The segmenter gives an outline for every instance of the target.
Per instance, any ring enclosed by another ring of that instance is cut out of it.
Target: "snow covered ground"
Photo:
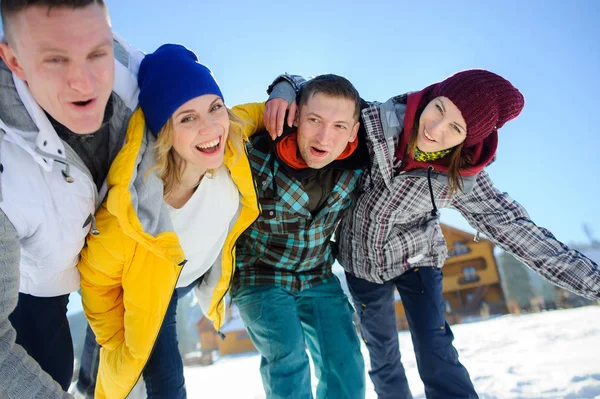
[[[488,320],[454,326],[455,341],[462,363],[467,367],[481,399],[600,399],[600,305],[582,308],[516,316],[509,315]],[[189,397],[251,399],[265,398],[259,372],[260,357],[255,354],[222,357],[211,366],[203,367],[186,367],[185,376]],[[403,360],[411,388],[415,399],[424,399],[424,389],[418,375],[409,332],[401,332],[399,336]],[[367,375],[367,399],[377,398]],[[368,365],[368,351],[363,347],[366,364]],[[313,377],[313,387],[317,384]]]

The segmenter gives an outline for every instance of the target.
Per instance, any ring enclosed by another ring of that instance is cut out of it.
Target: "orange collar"
[[[297,131],[294,131],[280,140],[276,145],[276,152],[279,158],[289,166],[295,169],[305,169],[309,167],[299,154],[297,140]],[[336,160],[342,160],[351,156],[358,146],[358,136],[353,142],[349,142],[344,150]]]

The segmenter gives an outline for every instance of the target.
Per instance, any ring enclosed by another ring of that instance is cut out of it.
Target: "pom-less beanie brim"
[[[152,53],[145,56],[140,65],[138,77],[138,83],[140,88],[139,103],[146,118],[146,122],[153,134],[157,135],[162,128],[172,115],[180,106],[197,97],[208,94],[216,95],[224,99],[218,84],[209,68],[199,63],[195,54],[183,46],[175,44],[165,44]]]

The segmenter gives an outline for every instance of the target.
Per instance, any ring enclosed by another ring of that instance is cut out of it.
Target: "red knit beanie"
[[[432,85],[423,90],[423,96],[419,105],[420,111],[433,99],[440,96],[447,97],[458,107],[467,125],[467,136],[464,143],[465,148],[475,146],[487,138],[492,132],[496,131],[508,121],[517,117],[524,106],[524,97],[509,81],[500,76],[486,70],[475,69],[459,72],[438,83]]]

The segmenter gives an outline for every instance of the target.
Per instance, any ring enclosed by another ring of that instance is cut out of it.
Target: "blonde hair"
[[[174,128],[172,118],[169,119],[157,134],[157,139],[154,145],[154,149],[156,153],[156,163],[148,172],[155,170],[164,185],[164,197],[166,198],[181,181],[182,173],[185,167],[185,161],[176,155],[173,145]],[[227,109],[230,125],[227,140],[227,144],[232,146],[238,154],[243,153],[243,130],[244,122],[238,117],[228,108]],[[225,152],[229,148],[226,145]]]

